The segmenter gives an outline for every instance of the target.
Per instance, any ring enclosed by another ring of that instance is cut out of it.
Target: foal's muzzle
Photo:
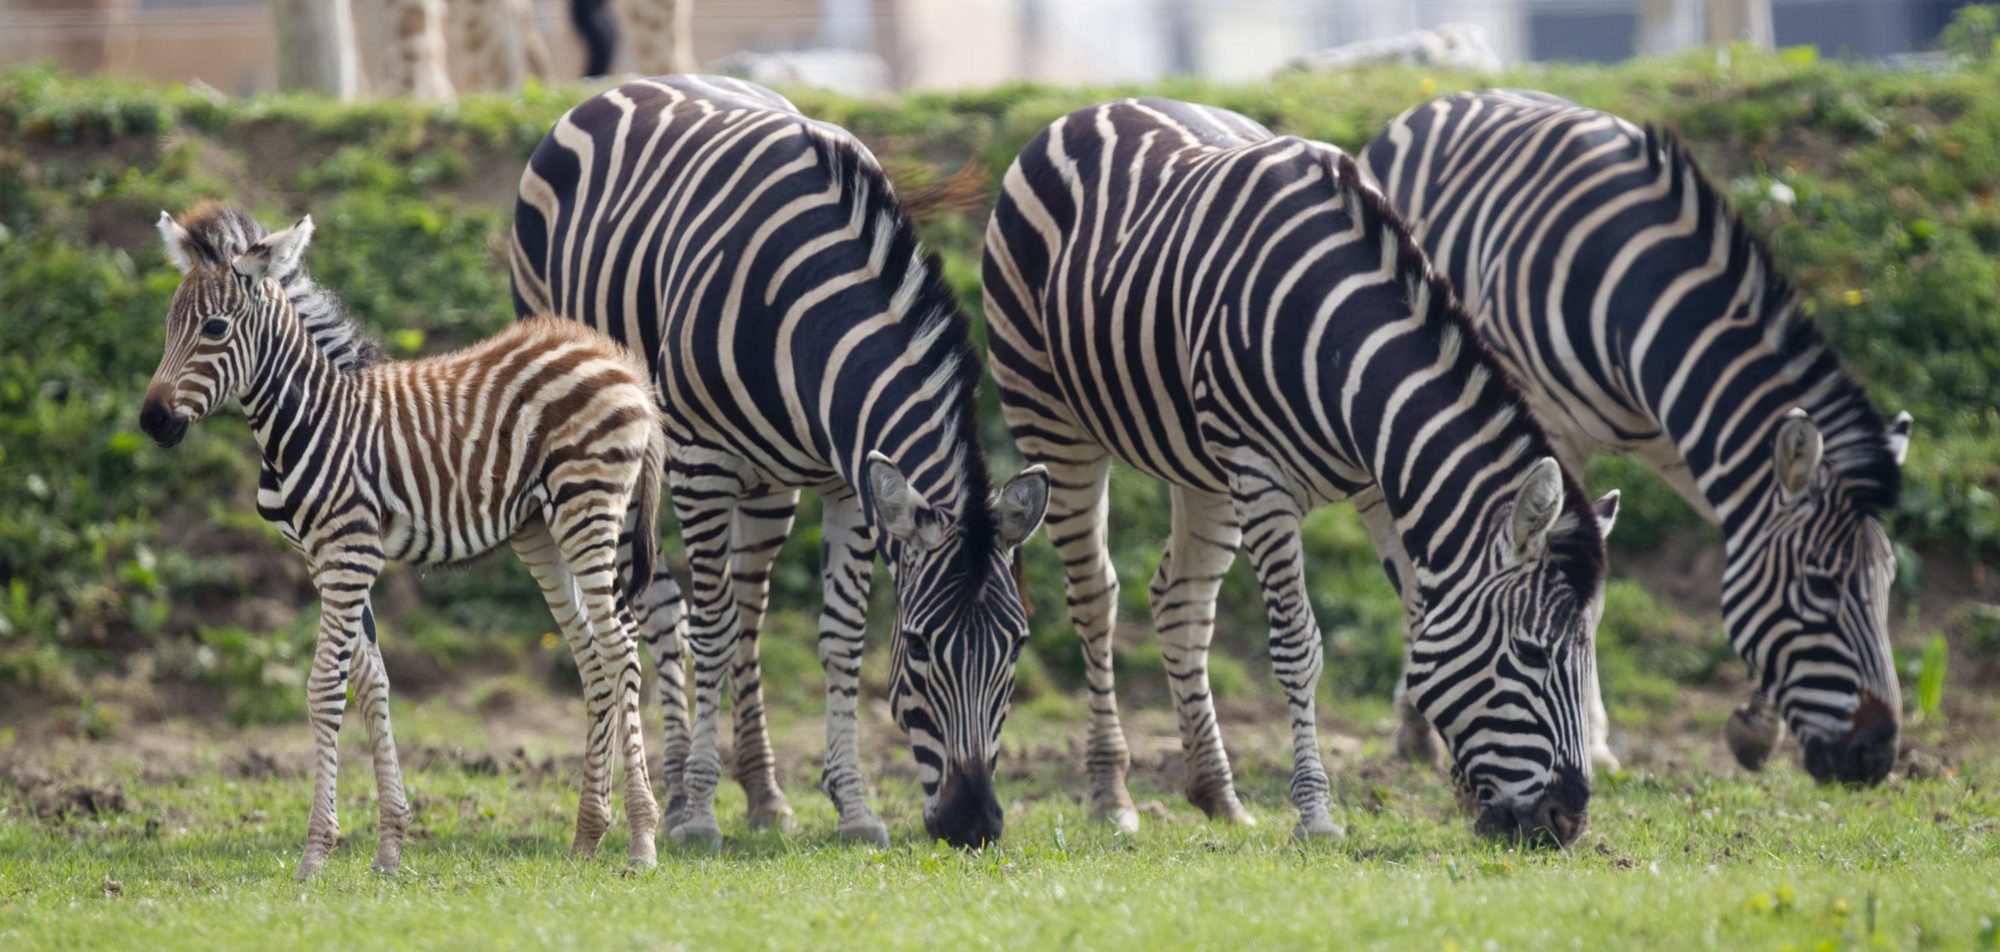
[[[139,417],[139,425],[142,431],[160,447],[169,448],[178,444],[186,433],[189,423],[187,417],[170,409],[164,401],[149,398],[143,405]]]

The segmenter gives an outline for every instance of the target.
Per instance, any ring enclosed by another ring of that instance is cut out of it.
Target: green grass
[[[523,946],[627,949],[735,947],[1012,948],[1461,947],[1992,948],[2000,909],[2000,777],[1988,761],[1961,777],[1899,782],[1870,792],[1818,787],[1788,767],[1758,777],[1630,773],[1601,781],[1591,831],[1568,852],[1514,850],[1474,839],[1442,780],[1367,756],[1335,768],[1336,796],[1349,836],[1330,845],[1294,842],[1278,772],[1252,767],[1242,785],[1260,825],[1245,830],[1212,825],[1149,778],[1134,793],[1168,804],[1130,838],[1091,822],[1074,796],[1082,782],[1063,763],[1003,761],[1010,823],[1002,846],[967,855],[922,839],[917,790],[893,766],[874,799],[897,839],[886,852],[835,843],[831,808],[805,783],[790,789],[801,827],[793,834],[747,832],[733,787],[721,797],[727,845],[720,856],[688,855],[663,842],[660,868],[634,873],[623,867],[623,826],[614,829],[598,859],[574,862],[564,856],[576,796],[567,771],[475,773],[448,757],[411,771],[416,836],[394,878],[368,872],[375,823],[365,765],[349,762],[341,801],[347,837],[319,879],[299,885],[289,875],[302,839],[306,778],[228,779],[209,767],[170,779],[118,767],[129,809],[89,818],[35,820],[26,796],[0,797],[0,945],[9,948],[451,948]]]

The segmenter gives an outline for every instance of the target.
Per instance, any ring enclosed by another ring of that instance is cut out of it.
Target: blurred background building
[[[1398,59],[1436,61],[1437,37],[1423,33],[1453,23],[1457,40],[1494,65],[1553,60],[1614,60],[1731,40],[1782,46],[1812,44],[1826,57],[1883,58],[1920,50],[1967,0],[690,0],[696,58],[754,76],[860,90],[976,87],[1019,78],[1064,83],[1140,81],[1178,73],[1239,80],[1261,76],[1295,62]],[[49,59],[76,71],[106,71],[163,80],[200,80],[227,93],[248,93],[276,88],[271,0],[0,0],[0,64]],[[563,0],[534,0],[534,13],[562,76],[578,75],[582,54]],[[365,62],[382,27],[357,16],[360,54]],[[614,8],[667,0],[611,0]],[[1343,48],[1329,60],[1313,54]]]

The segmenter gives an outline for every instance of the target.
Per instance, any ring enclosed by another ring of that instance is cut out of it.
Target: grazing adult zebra
[[[1291,711],[1295,763],[1291,791],[1303,834],[1335,834],[1316,737],[1314,693],[1322,662],[1321,638],[1307,597],[1299,525],[1311,507],[1354,496],[1394,521],[1383,559],[1411,564],[1427,610],[1416,620],[1411,682],[1414,701],[1445,730],[1461,791],[1483,832],[1570,841],[1584,826],[1589,790],[1584,699],[1594,679],[1593,635],[1604,571],[1601,531],[1615,514],[1615,495],[1593,507],[1555,461],[1543,435],[1382,196],[1363,182],[1349,157],[1327,144],[1278,137],[1235,113],[1166,100],[1141,98],[1072,112],[1038,135],[1011,166],[987,232],[984,278],[992,360],[1008,423],[1023,454],[1050,470],[1049,531],[1066,566],[1071,617],[1083,641],[1092,698],[1088,758],[1095,811],[1129,829],[1138,822],[1123,782],[1129,758],[1115,708],[1110,650],[1118,583],[1105,548],[1106,476],[1113,457],[1172,485],[1172,535],[1149,592],[1186,749],[1188,799],[1215,817],[1243,820],[1209,691],[1206,664],[1219,582],[1241,544],[1259,576],[1271,627],[1271,658]]]
[[[573,854],[590,855],[610,824],[611,744],[621,734],[631,862],[652,865],[657,822],[638,713],[641,675],[630,621],[616,577],[620,544],[631,546],[644,581],[657,564],[657,539],[625,533],[629,506],[638,525],[655,523],[665,451],[654,391],[644,366],[606,338],[574,324],[548,319],[525,322],[466,350],[418,361],[378,364],[379,351],[307,276],[300,262],[314,229],[310,217],[271,235],[239,208],[206,204],[177,221],[163,212],[159,224],[170,257],[185,274],[168,314],[165,350],[140,413],[141,428],[163,448],[177,444],[190,426],[230,399],[240,399],[262,450],[257,508],[308,560],[323,609],[306,695],[317,755],[307,841],[296,875],[312,876],[336,841],[337,737],[352,675],[373,758],[381,816],[375,868],[395,871],[409,819],[389,718],[388,687],[368,592],[388,559],[433,565],[464,561],[508,542],[533,572],[578,661],[591,720]]]
[[[1039,469],[1022,473],[992,498],[975,418],[979,365],[968,344],[968,326],[871,154],[845,130],[806,118],[772,91],[729,78],[676,76],[630,82],[581,103],[558,121],[522,174],[511,260],[518,313],[546,310],[598,327],[647,356],[667,405],[670,492],[691,561],[695,720],[690,742],[681,685],[679,589],[662,571],[638,605],[642,632],[654,654],[666,720],[670,829],[677,842],[719,842],[711,798],[721,772],[716,729],[722,675],[734,665],[737,775],[750,797],[752,823],[790,815],[773,777],[755,657],[770,567],[791,525],[800,487],[817,487],[823,498],[821,660],[827,672],[827,753],[821,787],[837,806],[841,835],[886,844],[886,830],[867,805],[856,745],[856,700],[872,560],[879,546],[896,586],[897,618],[892,663],[892,712],[909,736],[926,798],[926,829],[961,846],[997,839],[1003,824],[991,774],[1026,625],[1007,559],[1040,522],[1049,486]]]
[[[1911,427],[1907,413],[1886,425],[1809,321],[1762,243],[1748,230],[1674,137],[1545,94],[1492,90],[1434,100],[1401,115],[1367,147],[1365,162],[1465,299],[1485,337],[1522,382],[1571,467],[1600,452],[1631,452],[1643,459],[1726,536],[1721,610],[1733,647],[1750,665],[1758,693],[1731,721],[1730,743],[1747,767],[1760,766],[1782,728],[1772,704],[1804,745],[1806,769],[1819,780],[1876,783],[1892,769],[1897,748],[1900,695],[1887,638],[1887,599],[1896,563],[1879,514],[1894,507]],[[1405,737],[1427,734],[1414,713],[1405,713]]]

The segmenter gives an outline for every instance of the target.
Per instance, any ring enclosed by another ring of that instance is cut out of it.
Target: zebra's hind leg
[[[1138,830],[1138,815],[1125,784],[1131,758],[1117,710],[1112,662],[1119,584],[1106,541],[1110,457],[1097,447],[1083,445],[1051,446],[1038,439],[1019,441],[1027,461],[1045,465],[1052,483],[1045,524],[1065,568],[1070,618],[1082,644],[1089,695],[1089,720],[1086,755],[1093,815],[1129,833]]]
[[[1424,610],[1417,592],[1414,569],[1378,486],[1353,495],[1351,501],[1371,536],[1386,576],[1401,600],[1405,622],[1403,664],[1394,692],[1395,706],[1398,716],[1395,740],[1396,754],[1406,761],[1441,769],[1444,761],[1442,740],[1435,728],[1416,704],[1408,689],[1408,673],[1412,663],[1412,648]]]
[[[823,603],[819,624],[818,655],[826,675],[826,757],[820,785],[839,812],[837,834],[844,839],[887,847],[888,829],[869,807],[866,798],[866,782],[859,763],[857,705],[875,546],[857,494],[844,488],[823,496],[821,571]]]
[[[636,634],[627,624],[629,612],[621,597],[624,583],[617,570],[618,545],[628,500],[621,498],[607,500],[603,494],[586,493],[557,504],[549,527],[575,584],[594,644],[599,670],[598,692],[608,695],[593,725],[593,732],[617,738],[625,773],[624,799],[630,832],[629,859],[634,866],[650,867],[655,864],[658,809],[652,790],[639,711],[642,678],[637,656]],[[609,781],[609,767],[606,763],[605,782]],[[562,498],[559,485],[554,494]]]
[[[365,644],[364,623],[368,594],[383,565],[376,546],[359,544],[353,538],[344,538],[314,556],[314,581],[323,605],[313,663],[306,682],[307,708],[315,746],[314,779],[306,843],[294,876],[301,880],[312,877],[322,866],[339,837],[337,809],[338,756],[337,743],[347,697],[349,678],[357,647]]]
[[[1228,497],[1177,487],[1172,492],[1172,532],[1149,590],[1151,611],[1177,713],[1184,754],[1184,787],[1188,800],[1212,818],[1247,824],[1254,822],[1235,795],[1230,763],[1223,742],[1208,678],[1208,653],[1214,630],[1217,594],[1242,536]]]
[[[739,501],[732,521],[733,581],[736,593],[738,627],[732,667],[735,777],[746,793],[748,826],[753,829],[772,828],[788,831],[795,827],[793,810],[777,782],[761,684],[758,639],[768,602],[771,566],[791,529],[799,497],[798,490],[789,490]]]
[[[356,704],[365,724],[377,788],[379,814],[378,843],[372,867],[377,872],[391,874],[397,871],[410,817],[410,812],[402,780],[389,711],[389,682],[380,652],[372,607],[364,606],[362,618],[365,641],[355,652]]]
[[[1286,694],[1293,733],[1294,768],[1290,794],[1301,818],[1293,834],[1302,837],[1337,837],[1343,833],[1329,815],[1329,784],[1317,743],[1315,692],[1323,665],[1322,639],[1310,603],[1303,572],[1304,558],[1300,528],[1303,515],[1294,496],[1268,474],[1279,471],[1273,465],[1240,468],[1231,478],[1239,525],[1244,527],[1244,543],[1258,576],[1270,623],[1270,655],[1277,680]]]
[[[575,834],[569,854],[579,858],[593,855],[611,820],[610,799],[611,768],[609,764],[612,735],[609,714],[613,688],[604,675],[591,625],[583,610],[577,584],[548,527],[538,519],[518,530],[510,541],[517,555],[533,575],[556,622],[569,643],[579,671],[588,714],[585,753]]]
[[[713,796],[721,776],[718,734],[721,684],[733,657],[737,617],[731,555],[732,522],[737,500],[750,493],[734,456],[700,447],[684,447],[670,462],[671,497],[689,558],[689,641],[694,663],[694,716],[690,750],[684,774],[687,803],[679,824],[669,831],[676,843],[713,851],[721,846],[721,830],[714,813]]]
[[[650,584],[640,594],[633,606],[634,630],[638,632],[654,665],[656,689],[664,723],[659,785],[667,798],[662,826],[670,831],[681,819],[687,800],[683,777],[692,738],[685,678],[684,646],[686,642],[686,615],[680,587],[664,565],[657,568]],[[629,564],[629,557],[621,556],[622,564]]]

